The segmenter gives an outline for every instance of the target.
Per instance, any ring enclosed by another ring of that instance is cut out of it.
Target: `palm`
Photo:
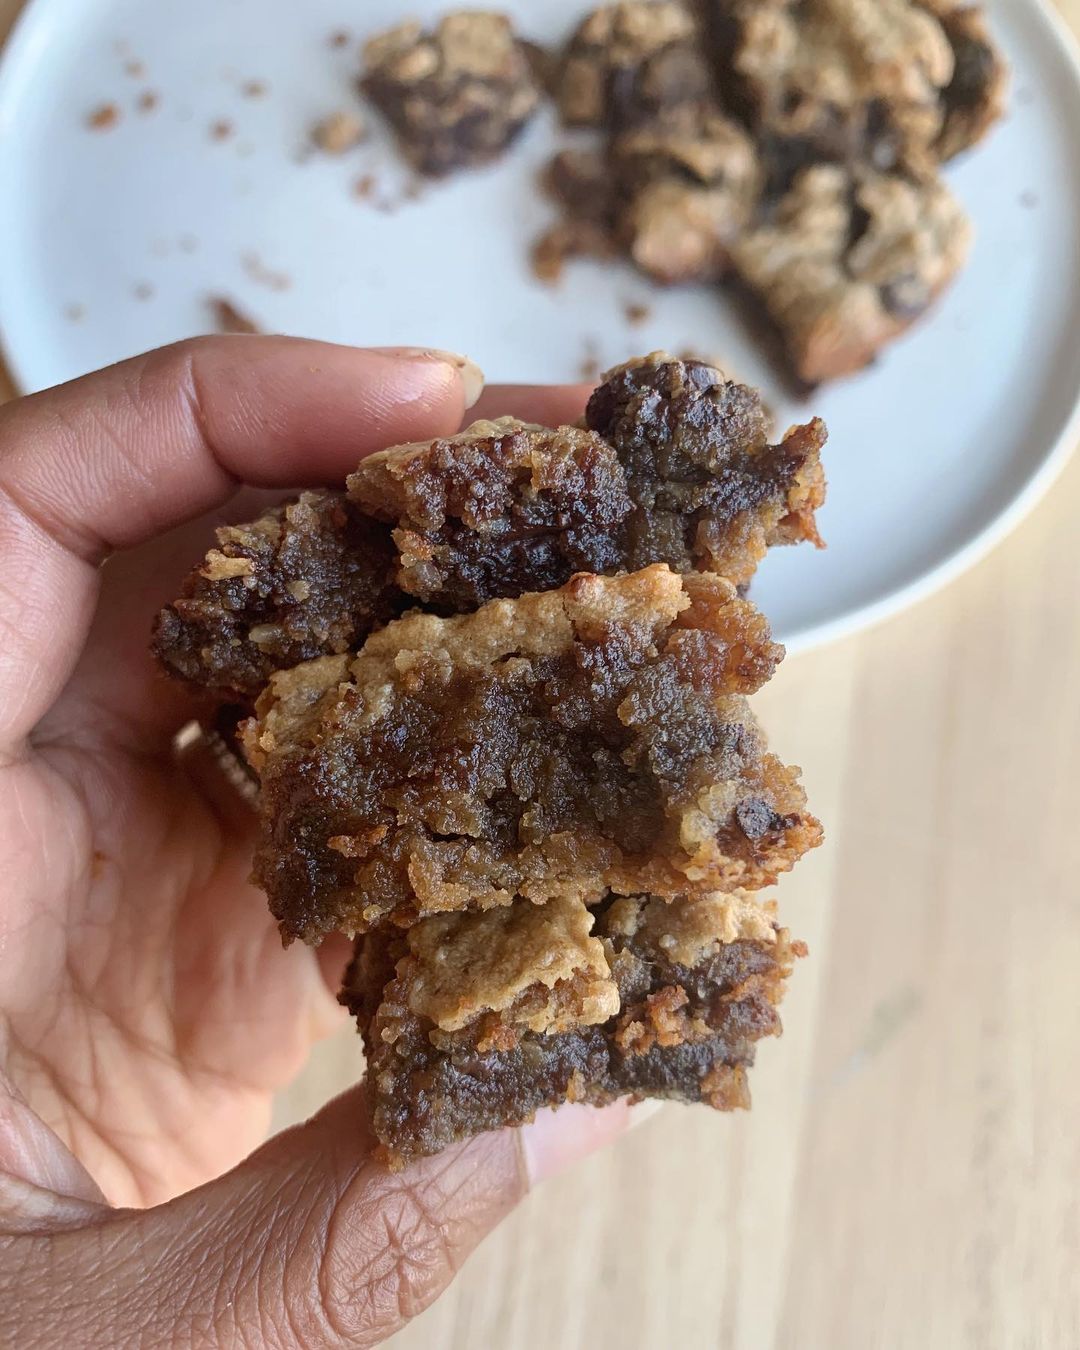
[[[24,1097],[82,1161],[113,1203],[151,1204],[214,1176],[246,1154],[266,1133],[272,1093],[298,1070],[313,1038],[335,1012],[313,952],[283,949],[262,897],[247,884],[251,822],[240,813],[225,822],[173,762],[166,736],[154,736],[154,726],[181,723],[144,654],[156,590],[174,585],[158,555],[148,584],[147,557],[133,557],[107,580],[100,617],[81,668],[26,759],[1,770],[0,849],[8,927],[20,940],[0,946],[0,1006],[7,1011],[7,1070]],[[116,658],[128,673],[117,683]]]

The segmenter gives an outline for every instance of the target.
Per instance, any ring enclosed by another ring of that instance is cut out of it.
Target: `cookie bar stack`
[[[780,1030],[775,1007],[799,949],[760,894],[822,837],[794,770],[770,751],[748,702],[783,658],[761,614],[740,592],[769,546],[817,539],[813,514],[823,499],[822,425],[814,420],[773,443],[759,398],[706,365],[656,354],[611,372],[590,399],[582,425],[547,430],[508,419],[476,424],[458,436],[390,449],[363,461],[343,492],[312,492],[247,526],[227,528],[157,625],[155,649],[170,672],[248,714],[239,741],[258,783],[261,832],[254,871],[286,938],[316,943],[335,930],[357,939],[342,995],[364,1032],[374,1128],[395,1165],[495,1125],[519,1123],[544,1104],[651,1096],[741,1107],[756,1040]]]

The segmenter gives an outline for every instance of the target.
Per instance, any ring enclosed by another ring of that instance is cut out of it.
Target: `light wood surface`
[[[986,562],[938,597],[871,633],[787,663],[758,704],[781,754],[802,765],[813,805],[828,827],[829,842],[779,888],[784,918],[810,944],[784,1009],[785,1037],[763,1047],[753,1081],[755,1111],[737,1118],[669,1106],[608,1152],[537,1192],[474,1257],[454,1288],[392,1343],[395,1350],[668,1350],[967,1350],[1080,1348],[1080,892],[1075,857],[1080,839],[1080,532],[1080,459],[1026,524]],[[279,1107],[280,1123],[305,1116],[359,1073],[357,1039],[347,1032],[324,1044]],[[1067,17],[1080,31],[1080,0],[1060,0]],[[0,0],[0,27],[19,5]]]

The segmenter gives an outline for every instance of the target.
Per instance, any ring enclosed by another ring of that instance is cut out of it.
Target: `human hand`
[[[265,491],[340,479],[366,453],[390,443],[456,431],[480,377],[435,353],[368,352],[283,338],[202,339],[162,350],[0,409],[0,1222],[0,1343],[15,1345],[180,1345],[369,1346],[384,1338],[439,1294],[474,1245],[538,1180],[622,1130],[626,1109],[565,1108],[524,1130],[490,1133],[394,1176],[372,1159],[360,1091],[353,1088],[309,1121],[246,1156],[266,1134],[273,1093],[296,1075],[314,1040],[340,1024],[333,991],[342,948],[283,950],[263,898],[247,884],[253,821],[194,761],[178,765],[172,740],[193,709],[186,695],[157,674],[147,650],[151,621],[220,522],[250,513],[253,487]],[[581,412],[581,389],[490,390],[473,416],[510,412],[539,421],[569,420]]]

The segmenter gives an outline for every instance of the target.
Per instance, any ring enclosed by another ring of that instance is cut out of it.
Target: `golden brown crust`
[[[594,919],[583,904],[558,897],[540,906],[524,904],[474,914],[433,916],[414,925],[407,933],[407,1002],[411,1012],[444,1031],[458,1031],[485,1012],[503,1014],[504,1022],[533,1031],[550,1033],[604,1021],[618,1011],[619,1001],[601,941],[589,935]],[[542,996],[530,1002],[521,997],[531,991]]]

